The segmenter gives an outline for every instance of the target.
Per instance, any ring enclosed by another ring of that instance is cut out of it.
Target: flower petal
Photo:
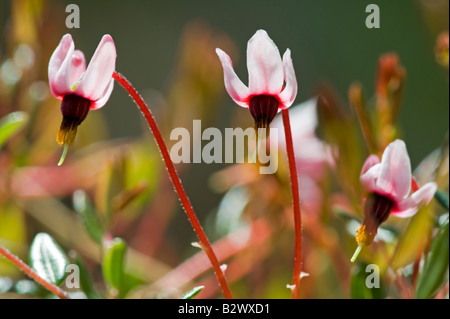
[[[64,95],[71,91],[70,88],[70,83],[69,85],[68,80],[70,73],[70,69],[72,61],[72,57],[74,50],[74,43],[72,38],[70,34],[65,34],[62,38],[59,44],[53,53],[49,61],[48,72],[49,82],[49,86],[52,94],[57,98],[62,99]]]
[[[388,145],[388,146],[384,152],[381,161],[381,165],[382,167],[377,182],[377,186],[396,200],[401,200],[407,197],[411,190],[411,167],[409,155],[408,155],[405,143],[401,140],[397,140]]]
[[[361,171],[361,175],[364,175],[371,167],[375,166],[375,165],[380,163],[380,161],[377,155],[371,154],[366,160],[363,166]]]
[[[283,56],[283,62],[284,78],[286,85],[283,91],[279,95],[279,96],[284,108],[291,106],[296,97],[298,88],[297,81],[293,64],[291,57],[291,52],[288,48]]]
[[[427,205],[431,201],[435,194],[437,190],[437,183],[431,182],[426,184],[417,191],[413,193],[410,197],[398,203],[394,210],[391,212],[394,216],[402,218],[406,218],[411,216],[415,214],[419,209],[421,205]]]
[[[86,69],[86,63],[85,58],[83,52],[79,50],[75,50],[72,56],[70,70],[68,73],[68,77],[67,82],[71,90],[77,85]]]
[[[372,193],[378,193],[381,195],[386,195],[385,192],[378,187],[377,182],[380,172],[382,168],[381,164],[376,164],[371,167],[367,169],[367,171],[360,176],[360,181],[364,188],[365,188],[367,192]]]
[[[281,92],[283,85],[283,66],[280,54],[277,47],[264,30],[258,30],[253,37],[249,40],[247,50],[247,64],[249,75],[249,89],[251,95],[265,94],[272,95],[277,95]]]
[[[234,71],[231,59],[225,52],[218,48],[217,47],[216,52],[222,64],[224,72],[224,77],[225,87],[228,93],[235,103],[243,107],[248,107],[248,103],[249,91],[248,87],[243,84]]]
[[[112,78],[103,95],[100,99],[91,103],[90,110],[96,110],[104,106],[108,100],[113,90],[114,86],[114,79]]]
[[[95,102],[97,100],[103,97],[105,91],[110,83],[112,75],[115,69],[116,55],[116,50],[113,39],[110,35],[104,35],[99,44],[90,62],[88,67],[74,93]]]

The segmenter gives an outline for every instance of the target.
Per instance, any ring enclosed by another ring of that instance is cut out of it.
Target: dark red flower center
[[[61,106],[61,111],[63,118],[60,128],[57,135],[57,141],[60,145],[65,144],[71,145],[75,138],[78,126],[84,121],[87,116],[92,102],[90,100],[80,96],[72,94],[73,95],[67,95],[63,98]]]
[[[364,218],[370,220],[378,225],[382,224],[383,222],[387,220],[394,205],[394,202],[389,198],[385,196],[376,193],[372,193],[367,196],[364,211]]]
[[[249,103],[249,110],[255,121],[256,128],[267,128],[277,113],[280,104],[278,99],[271,95],[256,95],[251,97]]]
[[[387,197],[376,193],[372,193],[367,196],[364,208],[364,218],[362,224],[357,231],[357,236],[356,236],[358,244],[362,244],[369,245],[373,240],[377,232],[379,226],[388,219],[389,216],[394,205],[394,201]]]

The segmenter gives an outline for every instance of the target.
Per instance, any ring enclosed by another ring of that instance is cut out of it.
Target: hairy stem
[[[179,197],[183,207],[193,228],[199,239],[201,246],[207,255],[211,263],[213,269],[218,280],[224,295],[228,299],[233,298],[227,282],[224,275],[217,258],[205,233],[196,215],[183,187],[180,179],[171,158],[161,133],[155,120],[146,103],[139,94],[125,77],[119,73],[114,72],[113,77],[130,95],[140,109],[146,120],[153,134],[166,166],[171,180]]]
[[[57,296],[62,299],[71,299],[63,290],[42,278],[31,268],[20,259],[16,256],[4,248],[0,246],[0,255],[2,255],[21,270],[27,275],[48,290]]]
[[[290,172],[291,186],[293,201],[294,225],[295,230],[294,263],[293,276],[291,288],[292,290],[292,298],[297,300],[300,296],[300,284],[302,269],[302,234],[301,215],[300,202],[299,189],[298,172],[296,167],[293,144],[292,136],[289,113],[288,109],[282,110],[282,115],[286,142],[286,146]]]

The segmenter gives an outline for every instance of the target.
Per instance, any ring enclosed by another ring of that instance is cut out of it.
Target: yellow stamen
[[[56,140],[59,145],[67,144],[68,146],[72,145],[75,139],[77,132],[77,127],[71,126],[66,126],[62,124],[61,125],[56,136]]]
[[[355,237],[358,244],[358,245],[363,244],[367,246],[371,244],[377,232],[376,230],[374,231],[370,231],[365,224],[363,224],[356,230],[356,234],[357,233]]]

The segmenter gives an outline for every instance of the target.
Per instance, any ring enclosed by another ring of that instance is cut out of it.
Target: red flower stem
[[[293,276],[291,290],[292,288],[292,299],[300,299],[300,284],[302,269],[302,234],[301,215],[299,191],[298,172],[296,167],[293,144],[292,136],[289,113],[289,109],[282,109],[282,115],[286,142],[287,154],[289,163],[291,186],[293,201],[294,225],[295,230],[294,263]]]
[[[70,297],[61,289],[53,284],[48,282],[37,274],[37,273],[21,260],[16,256],[4,248],[0,246],[0,255],[2,255],[26,274],[48,290],[57,296],[62,299],[70,299]]]
[[[171,180],[179,197],[183,207],[194,230],[200,242],[200,245],[207,255],[211,263],[213,269],[218,280],[224,295],[228,300],[233,298],[227,282],[224,275],[217,258],[205,233],[196,215],[183,187],[180,179],[172,161],[165,143],[157,124],[150,110],[145,102],[136,90],[126,78],[122,75],[120,73],[114,72],[113,77],[130,95],[137,105],[143,114],[153,134],[167,168]]]

